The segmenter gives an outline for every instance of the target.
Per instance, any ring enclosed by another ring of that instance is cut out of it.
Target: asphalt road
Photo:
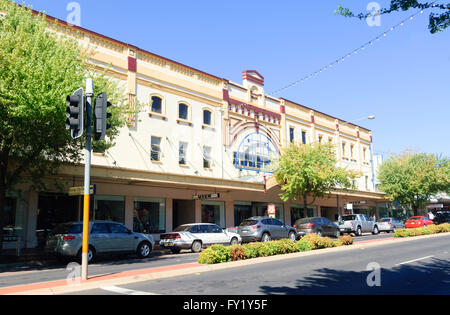
[[[405,295],[450,294],[450,236],[429,239],[419,239],[409,242],[370,247],[349,251],[327,253],[294,259],[261,264],[232,269],[138,283],[121,287],[108,287],[80,293],[84,295],[119,295],[142,294],[177,295],[228,295],[232,296],[245,295],[335,295],[349,294],[366,295]],[[381,268],[373,270],[372,266]]]
[[[95,263],[89,266],[89,276],[96,276],[133,270],[192,263],[198,261],[198,254],[194,254],[187,251],[182,251],[182,253],[177,255],[167,254],[162,255],[156,252],[152,254],[151,258],[141,260],[130,256],[126,258],[110,257],[101,258]],[[46,264],[40,265],[32,264],[34,265],[23,264],[7,266],[0,267],[0,288],[42,282],[46,282],[66,279],[69,273],[66,269],[67,265],[55,262],[51,262]],[[368,234],[355,239],[355,243],[371,240],[379,240],[388,238],[392,238],[392,234],[383,233],[379,235],[375,235]]]

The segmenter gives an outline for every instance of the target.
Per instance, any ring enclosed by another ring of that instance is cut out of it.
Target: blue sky
[[[381,17],[381,27],[371,27],[364,21],[334,15],[334,10],[341,4],[357,13],[365,11],[370,1],[340,0],[307,1],[303,0],[214,1],[200,0],[189,1],[169,0],[164,1],[144,0],[137,1],[77,0],[81,8],[81,26],[102,34],[131,44],[206,72],[238,83],[242,82],[242,71],[250,69],[259,71],[266,79],[266,92],[275,91],[321,68],[372,39],[415,12],[413,11],[396,13]],[[354,121],[366,116],[375,115],[376,121],[361,120],[356,123],[373,131],[375,150],[382,153],[399,152],[406,148],[450,156],[450,29],[432,36],[427,29],[429,11],[425,11],[372,46],[342,63],[302,84],[276,95],[348,121]],[[70,0],[30,0],[25,3],[65,21],[69,13],[66,8]],[[377,1],[384,7],[390,1]]]

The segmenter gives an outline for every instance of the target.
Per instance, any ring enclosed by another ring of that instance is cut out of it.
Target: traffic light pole
[[[91,163],[92,141],[92,115],[93,111],[92,107],[94,94],[93,83],[93,79],[87,79],[86,88],[86,141],[85,164],[84,202],[83,221],[83,235],[82,258],[82,280],[84,281],[88,280],[88,263],[89,241],[89,234],[90,200],[90,187]]]

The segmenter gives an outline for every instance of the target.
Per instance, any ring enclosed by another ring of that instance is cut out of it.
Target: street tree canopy
[[[386,198],[394,202],[398,202],[405,206],[411,207],[416,216],[419,209],[427,204],[433,195],[444,192],[449,192],[450,188],[450,159],[439,157],[435,155],[423,153],[413,153],[408,151],[401,154],[392,156],[382,164],[379,171],[378,178],[381,183],[380,188],[386,194]]]
[[[98,73],[86,62],[90,52],[82,49],[74,39],[70,39],[49,30],[49,24],[45,16],[8,0],[0,0],[0,24],[0,205],[0,247],[3,228],[3,215],[6,193],[13,191],[18,184],[27,180],[35,186],[42,187],[44,176],[56,173],[59,166],[64,163],[78,163],[82,161],[85,138],[73,140],[65,127],[66,115],[66,96],[71,94],[77,89],[85,86],[85,81],[89,77],[94,79],[94,87],[96,94],[107,91],[109,100],[115,105],[112,109],[113,116],[107,142],[94,143],[94,148],[102,152],[111,146],[121,127],[125,125],[128,108],[125,90],[116,81],[109,78],[106,73]]]
[[[380,15],[386,14],[390,14],[397,11],[407,11],[411,9],[423,10],[428,9],[433,9],[433,13],[430,13],[429,20],[429,25],[428,27],[431,33],[434,34],[440,32],[444,30],[450,26],[450,3],[446,4],[437,4],[436,1],[432,2],[426,2],[414,0],[391,0],[389,8],[382,8],[379,13]],[[349,8],[345,8],[340,5],[334,13],[347,17],[355,17],[361,19],[367,19],[368,17],[373,15],[373,13],[364,13],[354,14]]]
[[[331,192],[338,189],[349,189],[353,188],[353,180],[358,177],[359,173],[351,171],[338,167],[335,155],[335,148],[330,144],[322,144],[316,143],[305,145],[293,145],[283,150],[282,154],[278,163],[278,168],[275,174],[275,178],[280,185],[283,192],[280,197],[283,201],[294,200],[302,200],[305,208],[310,204],[314,203],[316,199],[327,195],[330,196]],[[312,202],[308,203],[308,197],[312,197]]]

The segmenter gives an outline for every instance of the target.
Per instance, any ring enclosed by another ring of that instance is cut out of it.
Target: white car
[[[181,249],[189,249],[196,253],[200,252],[204,248],[215,244],[232,245],[236,245],[242,242],[241,238],[239,234],[230,232],[223,230],[218,226],[214,224],[186,224],[176,228],[173,232],[162,234],[160,236],[160,246],[169,249],[174,253],[179,253]]]

